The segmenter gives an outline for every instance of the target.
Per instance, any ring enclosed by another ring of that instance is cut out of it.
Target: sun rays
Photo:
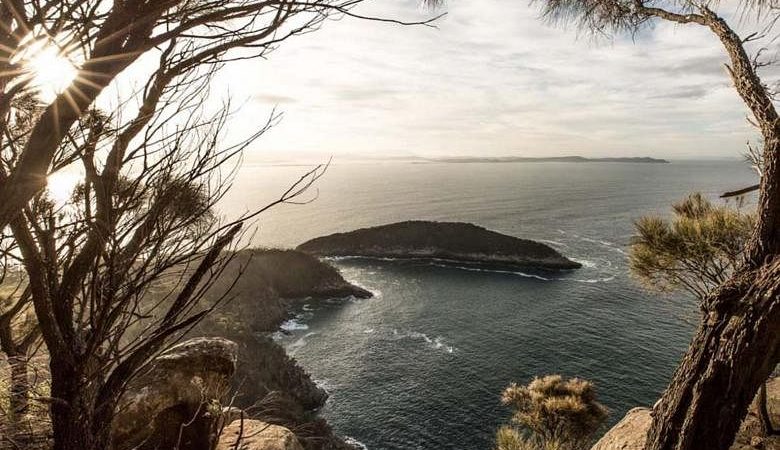
[[[75,79],[77,74],[77,69],[71,60],[61,53],[59,49],[52,45],[44,45],[28,59],[25,62],[32,78],[32,84],[39,94],[42,100],[47,101],[51,101],[58,95],[67,89]]]

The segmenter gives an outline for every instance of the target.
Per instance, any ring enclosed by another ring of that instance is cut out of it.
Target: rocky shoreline
[[[329,394],[316,384],[305,370],[279,345],[270,338],[271,333],[278,331],[281,324],[292,316],[291,311],[302,300],[310,301],[348,297],[367,298],[373,296],[370,292],[346,281],[334,267],[311,255],[293,250],[263,249],[249,249],[238,253],[211,289],[214,299],[235,281],[231,291],[234,298],[210,315],[188,335],[194,337],[211,336],[225,338],[236,343],[237,360],[235,372],[231,378],[231,386],[234,393],[232,406],[252,412],[252,418],[291,430],[304,450],[349,450],[357,448],[334,434],[325,420],[317,416],[317,412],[326,402]]]

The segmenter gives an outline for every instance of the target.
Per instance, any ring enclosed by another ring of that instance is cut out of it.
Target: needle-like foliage
[[[668,219],[655,215],[644,216],[635,222],[636,235],[631,246],[629,261],[632,274],[650,289],[666,292],[683,289],[695,295],[701,301],[715,288],[729,278],[741,260],[743,253],[755,224],[755,215],[724,205],[714,205],[698,192],[673,205],[673,217]]]

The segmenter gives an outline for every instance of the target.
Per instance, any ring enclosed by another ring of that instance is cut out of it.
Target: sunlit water
[[[253,243],[266,246],[292,246],[322,234],[409,219],[469,221],[512,235],[545,241],[584,266],[572,272],[486,272],[427,263],[346,259],[332,260],[349,280],[375,291],[374,299],[307,303],[281,342],[332,396],[322,412],[338,433],[355,438],[371,449],[490,449],[495,427],[509,415],[497,397],[510,381],[526,382],[535,375],[554,373],[589,378],[597,383],[601,401],[610,408],[613,423],[634,406],[651,405],[662,391],[690,337],[696,308],[687,297],[664,298],[647,293],[628,276],[626,254],[634,219],[649,212],[667,213],[669,205],[694,189],[712,195],[755,182],[747,165],[736,162],[675,162],[667,165],[539,163],[533,164],[335,164],[319,184],[319,199],[305,206],[284,206],[264,216]],[[297,177],[305,167],[245,167],[232,194],[222,205],[232,215],[262,205]]]

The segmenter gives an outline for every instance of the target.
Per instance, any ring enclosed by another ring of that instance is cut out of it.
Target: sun
[[[25,63],[32,77],[32,83],[38,91],[43,100],[51,100],[61,93],[70,85],[77,75],[77,69],[73,62],[69,59],[55,46],[50,45],[43,45],[31,52]]]
[[[76,187],[83,177],[75,173],[60,171],[52,174],[47,177],[47,181],[46,192],[49,199],[59,206],[65,205],[71,198]]]

